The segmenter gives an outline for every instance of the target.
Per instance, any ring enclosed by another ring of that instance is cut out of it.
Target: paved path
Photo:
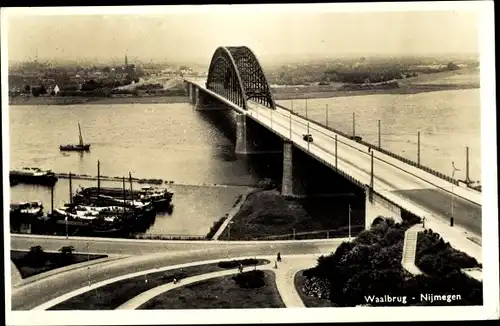
[[[23,280],[19,270],[18,269],[12,261],[11,259],[11,284],[12,286],[16,286],[22,282]]]
[[[227,213],[227,217],[212,238],[212,240],[218,240],[223,231],[224,231],[234,217],[239,211],[242,205],[243,205],[247,198],[250,193],[254,191],[254,189],[251,189],[242,194],[239,202]]]
[[[282,262],[278,263],[278,268],[274,270],[276,277],[276,284],[281,297],[287,308],[301,308],[305,307],[303,302],[299,295],[294,282],[296,273],[304,269],[312,268],[316,265],[319,255],[303,255],[299,256],[282,256]]]

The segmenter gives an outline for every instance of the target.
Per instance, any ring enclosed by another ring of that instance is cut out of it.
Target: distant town
[[[9,71],[9,96],[12,100],[19,99],[26,100],[33,97],[52,99],[68,97],[76,98],[135,97],[175,97],[187,95],[182,83],[182,77],[206,78],[206,67],[199,69],[194,65],[187,65],[167,63],[132,62],[125,53],[122,64],[62,63],[54,63],[36,59],[11,65]],[[279,99],[295,98],[286,88],[308,85],[310,89],[302,89],[301,92],[331,92],[330,96],[356,95],[356,91],[387,91],[406,93],[434,90],[428,87],[407,89],[413,80],[430,75],[475,69],[479,66],[477,58],[468,58],[444,57],[440,58],[410,57],[359,57],[316,60],[312,60],[276,65],[264,61],[268,81]],[[467,86],[478,87],[475,83]]]

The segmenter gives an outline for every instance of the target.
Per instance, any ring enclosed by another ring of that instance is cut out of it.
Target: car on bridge
[[[313,142],[313,138],[311,134],[304,134],[303,136],[303,140],[307,142]]]

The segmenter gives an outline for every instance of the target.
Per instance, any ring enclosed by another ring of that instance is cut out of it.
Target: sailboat
[[[83,141],[81,130],[80,123],[78,123],[79,135],[79,144],[76,144],[60,145],[60,150],[63,151],[89,151],[90,147],[90,144],[84,144]]]

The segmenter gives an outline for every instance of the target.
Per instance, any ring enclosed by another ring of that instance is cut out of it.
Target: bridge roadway
[[[121,259],[93,265],[83,268],[68,270],[13,287],[11,304],[12,310],[30,310],[48,301],[70,292],[89,285],[89,279],[92,284],[116,277],[132,273],[174,265],[216,259],[229,259],[233,257],[250,257],[273,256],[280,252],[284,256],[288,255],[311,254],[318,255],[333,252],[340,243],[347,239],[328,239],[322,240],[242,242],[210,241],[177,241],[89,238],[72,237],[68,238],[53,236],[20,235],[11,234],[11,250],[29,249],[32,245],[41,245],[46,251],[57,250],[63,246],[73,245],[78,253],[95,252],[126,255]]]
[[[373,188],[375,192],[385,197],[405,209],[420,217],[433,218],[447,225],[451,214],[452,197],[454,204],[455,224],[471,233],[476,237],[481,237],[482,220],[481,215],[481,193],[469,188],[454,185],[429,173],[373,149],[369,152],[368,147],[345,137],[337,134],[337,168],[362,184],[369,185],[371,172],[371,153],[373,153]],[[206,92],[227,104],[240,113],[245,114],[275,133],[283,139],[291,140],[295,145],[330,167],[335,168],[335,139],[336,133],[298,116],[294,115],[289,111],[279,108],[275,111],[252,101],[247,101],[248,111],[244,110],[218,94],[206,89],[204,80],[186,80],[195,84]],[[314,139],[312,143],[305,142],[302,137],[306,133],[311,133]]]

